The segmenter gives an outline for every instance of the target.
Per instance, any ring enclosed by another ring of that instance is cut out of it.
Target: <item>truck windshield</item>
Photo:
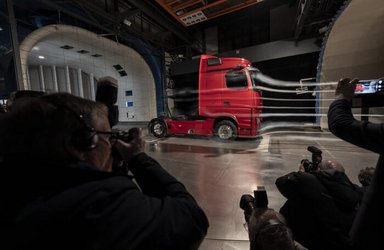
[[[248,68],[248,69],[252,83],[252,87],[255,87],[259,85],[259,80],[257,79],[257,75],[261,73],[260,72],[258,69],[254,68]]]

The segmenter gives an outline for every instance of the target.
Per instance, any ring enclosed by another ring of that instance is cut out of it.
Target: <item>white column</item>
[[[95,100],[95,92],[94,79],[94,75],[95,74],[91,73],[89,75],[90,93],[91,92],[90,94],[91,100]]]
[[[41,65],[39,65],[39,75],[40,89],[41,91],[45,91],[45,84],[44,77],[43,66]]]
[[[82,74],[82,69],[80,68],[78,68],[78,74],[77,72],[78,81],[79,97],[85,98],[84,97],[83,89]]]
[[[25,67],[26,71],[26,79],[24,79],[24,84],[27,84],[24,86],[28,86],[24,88],[27,90],[31,90],[31,86],[29,74],[29,69],[28,65]]]
[[[54,92],[59,92],[58,85],[57,75],[56,70],[56,66],[54,65],[52,65],[52,69],[53,83]]]
[[[71,90],[70,78],[69,71],[69,66],[67,65],[65,66],[65,70],[66,86],[67,86],[66,89],[68,93],[69,93],[73,92]]]

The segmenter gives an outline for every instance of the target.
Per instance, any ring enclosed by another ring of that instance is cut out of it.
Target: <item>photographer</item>
[[[311,250],[335,249],[350,249],[350,244],[348,236],[349,231],[358,206],[361,199],[361,194],[358,186],[352,183],[345,174],[340,163],[329,161],[317,163],[316,170],[304,171],[305,167],[301,164],[298,172],[292,172],[277,179],[276,185],[281,194],[288,199],[279,212],[286,218],[288,225],[292,230],[295,239]]]
[[[268,208],[268,199],[264,187],[258,187],[259,189],[254,191],[254,197],[247,194],[242,195],[240,202],[240,208],[244,210],[244,215],[246,223],[245,225],[249,234],[250,244],[250,250],[304,250],[306,249],[294,240],[291,230],[289,229],[283,216],[279,213],[272,209]]]
[[[355,249],[382,249],[381,237],[383,229],[383,216],[384,204],[383,200],[384,180],[384,123],[373,123],[366,121],[359,121],[354,118],[351,109],[351,101],[356,89],[357,79],[352,80],[347,78],[339,81],[335,92],[336,98],[330,105],[328,113],[328,126],[331,132],[340,138],[348,142],[376,153],[380,154],[372,180],[364,195],[363,201],[360,207],[351,231],[351,237]]]
[[[305,159],[301,160],[300,168],[299,168],[301,171],[310,172],[318,170],[319,165],[322,161],[322,151],[316,147],[312,146],[308,146],[307,150],[312,153],[312,162],[311,162],[307,159]]]
[[[120,135],[112,132],[109,124],[107,109],[105,105],[68,94],[62,93],[36,97],[20,98],[12,105],[12,111],[0,116],[0,149],[1,155],[0,200],[0,228],[2,232],[1,249],[66,249],[109,249],[197,249],[207,231],[208,223],[206,216],[184,185],[163,169],[160,164],[143,152],[144,145],[139,129],[130,130],[130,139],[124,142],[116,137]],[[135,182],[127,175],[120,175],[112,172],[112,148],[116,148],[134,176]]]

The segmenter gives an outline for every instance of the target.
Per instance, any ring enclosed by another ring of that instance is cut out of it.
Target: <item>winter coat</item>
[[[94,249],[146,249],[188,249],[199,244],[206,234],[208,226],[207,217],[191,195],[187,191],[183,184],[170,175],[154,160],[144,153],[140,153],[132,159],[129,164],[138,186],[130,177],[99,171],[93,166],[81,162],[68,166],[40,164],[30,164],[16,165],[11,162],[3,163],[0,185],[0,208],[2,239],[0,249],[51,249],[77,249],[81,250]]]
[[[312,250],[350,249],[350,244],[348,234],[361,197],[357,186],[350,182],[345,173],[332,169],[327,170],[321,170],[308,173],[304,172],[293,172],[281,177],[276,180],[276,185],[278,189],[288,200],[283,206],[280,211],[287,220],[288,226],[292,229],[295,239],[309,249]]]
[[[384,123],[376,124],[365,121],[357,121],[352,115],[350,102],[343,99],[333,101],[328,112],[328,126],[331,132],[340,138],[355,145],[380,154],[371,184],[367,189],[364,195],[362,203],[359,209],[351,231],[351,236],[354,247],[354,249],[375,250],[383,249],[383,243],[380,241],[384,231],[384,217],[383,213],[384,209]]]

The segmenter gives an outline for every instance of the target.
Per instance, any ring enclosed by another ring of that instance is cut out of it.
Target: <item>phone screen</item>
[[[357,95],[364,94],[371,94],[375,93],[382,92],[384,91],[383,86],[383,80],[360,80],[356,85],[355,94],[359,94]]]

